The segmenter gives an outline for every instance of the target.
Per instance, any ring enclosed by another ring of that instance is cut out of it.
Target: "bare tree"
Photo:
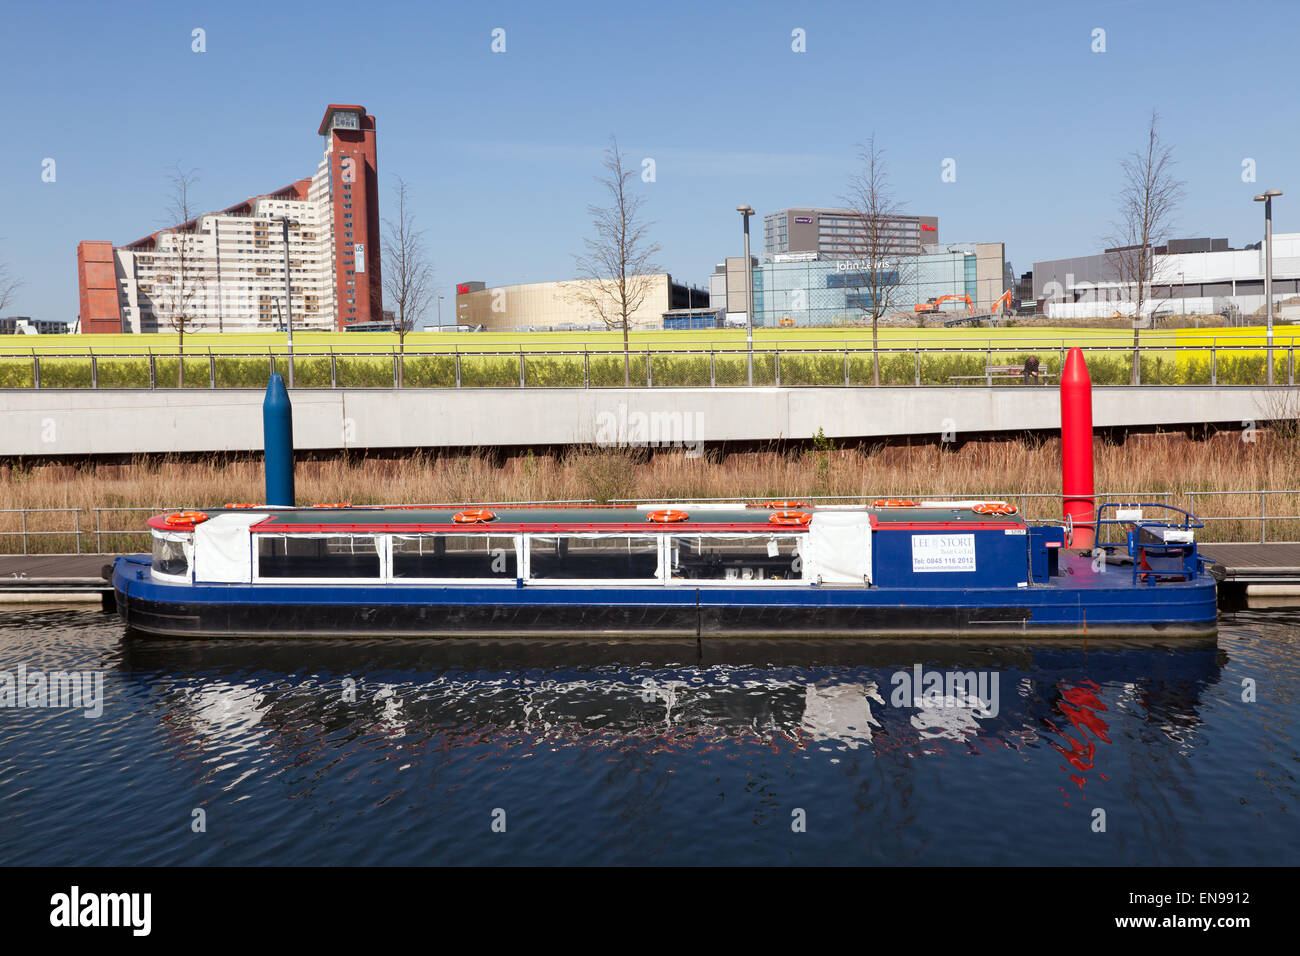
[[[424,244],[424,232],[415,228],[414,214],[408,209],[409,192],[407,183],[399,177],[395,189],[397,204],[397,219],[386,219],[383,243],[383,286],[387,301],[393,308],[399,340],[399,354],[404,352],[404,338],[423,318],[436,293],[432,268],[428,262]],[[398,386],[403,384],[404,361],[398,360]]]
[[[1108,257],[1122,289],[1133,296],[1135,307],[1133,318],[1134,337],[1131,382],[1136,385],[1140,380],[1140,329],[1148,322],[1143,317],[1143,305],[1151,296],[1151,286],[1161,278],[1155,248],[1168,237],[1174,226],[1174,213],[1183,195],[1183,183],[1174,177],[1172,148],[1163,142],[1158,132],[1158,112],[1152,110],[1145,147],[1121,160],[1122,186],[1119,196],[1118,218],[1109,246]]]
[[[627,169],[615,138],[611,135],[611,145],[606,148],[603,166],[608,175],[595,179],[608,193],[609,206],[588,205],[588,212],[593,218],[595,237],[584,240],[588,254],[575,257],[579,280],[570,293],[574,300],[599,316],[608,329],[622,328],[625,387],[630,386],[629,326],[631,317],[641,306],[653,284],[653,277],[663,270],[652,261],[661,248],[647,239],[648,227],[654,223],[642,221],[640,213],[645,197],[632,194],[629,184],[636,175],[635,169]]]
[[[167,208],[167,219],[176,224],[169,229],[172,252],[171,262],[173,269],[168,282],[158,281],[163,288],[161,296],[155,300],[160,305],[166,322],[179,336],[178,359],[178,387],[184,387],[184,334],[198,327],[193,311],[196,297],[204,287],[204,273],[200,247],[197,241],[197,213],[191,194],[198,180],[195,169],[186,170],[177,162],[169,175],[170,196]]]
[[[880,385],[878,350],[878,320],[889,311],[893,311],[904,297],[907,285],[903,274],[908,268],[907,258],[901,253],[893,233],[900,210],[890,189],[883,149],[877,147],[874,134],[865,144],[858,144],[860,168],[849,180],[847,193],[842,201],[852,214],[853,224],[847,244],[851,261],[840,274],[844,287],[855,291],[854,304],[863,315],[871,317],[872,339],[873,385]]]
[[[11,276],[7,262],[0,261],[0,312],[7,308],[12,300],[17,290],[22,284],[21,280]]]

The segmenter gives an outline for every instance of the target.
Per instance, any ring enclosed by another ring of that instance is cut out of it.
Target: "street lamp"
[[[750,242],[749,219],[754,214],[754,210],[747,204],[743,204],[737,207],[737,211],[742,214],[744,231],[744,252],[747,328],[747,347],[748,351],[747,368],[748,386],[753,386],[753,313],[752,274],[750,252]]]
[[[1282,190],[1270,189],[1254,197],[1254,201],[1265,203],[1265,302],[1267,321],[1267,384],[1272,385],[1274,380],[1273,367],[1273,307],[1272,290],[1271,221],[1271,198],[1283,195]]]
[[[437,305],[437,323],[440,331],[442,325],[440,315],[440,307],[441,301],[446,297],[443,295],[438,295],[436,303]]]
[[[294,369],[291,294],[291,289],[289,247],[289,230],[291,225],[296,229],[301,223],[286,216],[281,218],[284,250],[285,292],[285,314],[287,338],[288,362],[288,388],[294,388]]]

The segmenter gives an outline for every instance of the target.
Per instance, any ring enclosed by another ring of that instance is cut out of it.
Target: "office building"
[[[814,253],[824,259],[861,256],[864,233],[861,218],[850,209],[798,207],[781,210],[764,216],[764,255],[769,258],[779,254]],[[898,215],[889,217],[886,232],[890,244],[884,252],[890,255],[918,255],[939,243],[938,217]]]

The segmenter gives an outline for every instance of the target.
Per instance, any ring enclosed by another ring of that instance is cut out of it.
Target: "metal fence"
[[[105,553],[105,540],[112,542],[119,536],[147,542],[148,531],[140,528],[142,521],[137,520],[129,527],[116,527],[111,519],[105,522],[105,516],[114,514],[159,513],[158,509],[135,507],[83,508],[0,509],[0,551],[11,554],[52,553]],[[36,546],[50,543],[53,547]],[[94,549],[87,547],[93,541]]]
[[[149,549],[149,534],[141,515],[163,514],[176,508],[101,507],[89,508],[0,509],[0,554],[122,553]],[[1191,511],[1207,525],[1200,537],[1206,541],[1256,543],[1300,542],[1300,489],[1235,491],[1135,491],[1095,494],[1096,503],[1154,502],[1177,505]],[[1015,504],[1029,523],[1059,522],[1062,513],[1060,493],[996,493],[978,496],[960,494],[942,497],[946,500],[1000,500]],[[564,500],[453,502],[392,506],[406,509],[428,507],[507,507],[597,505],[595,499],[570,499]],[[612,499],[609,504],[763,503],[768,498],[734,498],[721,499],[693,498]],[[877,496],[804,496],[798,500],[812,504],[862,504]],[[890,493],[891,498],[937,499],[934,493],[914,495]],[[1211,501],[1213,510],[1203,514],[1196,508]],[[1283,508],[1275,504],[1281,496],[1289,496]],[[1231,507],[1235,499],[1242,507]]]
[[[73,508],[0,509],[0,554],[101,554],[148,549],[150,533],[141,515],[158,515],[177,510],[173,507],[121,507]],[[495,501],[409,504],[382,506],[404,509],[446,507],[518,507],[594,505],[594,499],[566,499],[506,502]]]
[[[878,366],[882,385],[970,386],[1019,385],[1026,356],[1040,355],[1041,378],[1049,382],[1060,375],[1070,343],[1006,339],[981,345],[939,346],[918,342],[908,345],[827,347],[825,343],[788,340],[778,346],[754,348],[708,344],[692,348],[648,348],[628,352],[606,349],[406,351],[307,350],[143,352],[0,350],[0,389],[82,389],[259,388],[278,370],[298,388],[550,388],[663,387],[724,387],[749,385],[761,386],[854,386],[874,384]],[[1194,345],[1143,345],[1139,351],[1138,383],[1174,385],[1264,385],[1269,379],[1265,346],[1216,341]],[[1098,337],[1081,344],[1096,385],[1128,385],[1132,379],[1132,343]],[[1289,338],[1272,350],[1273,382],[1295,385],[1295,346]]]
[[[1094,494],[1095,504],[1148,502],[1175,505],[1192,512],[1207,525],[1201,539],[1208,541],[1252,543],[1285,543],[1300,542],[1300,513],[1289,513],[1300,510],[1300,489],[1225,491],[1132,491]],[[798,500],[812,504],[843,504],[866,503],[881,497],[924,500],[982,501],[997,500],[1014,504],[1029,523],[1060,522],[1062,515],[1062,495],[1058,493],[992,493],[978,496],[965,494],[946,495],[928,492],[919,494],[891,493],[886,496],[805,496]],[[688,499],[613,499],[615,504],[686,503]],[[735,502],[760,504],[769,498],[735,498],[721,499],[695,498],[688,501],[703,503]],[[1268,500],[1277,496],[1290,496],[1291,509],[1268,508]],[[1207,500],[1222,504],[1211,514],[1202,514],[1196,507]],[[1226,506],[1231,498],[1252,503],[1240,510]],[[1217,531],[1227,532],[1225,537],[1218,537]],[[1253,510],[1255,500],[1259,502],[1258,511]],[[1270,521],[1274,532],[1270,538]]]

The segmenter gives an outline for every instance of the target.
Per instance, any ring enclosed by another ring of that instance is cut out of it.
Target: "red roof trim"
[[[807,533],[807,526],[770,524],[765,522],[744,523],[732,522],[683,522],[664,524],[650,522],[604,523],[483,522],[458,524],[450,522],[376,523],[358,522],[280,523],[272,516],[250,527],[254,533],[325,533],[338,534],[413,533],[417,532],[510,534],[521,533],[578,533],[605,532],[613,534],[716,533]],[[872,525],[878,531],[902,531],[933,530],[954,531],[1014,529],[1027,527],[1016,522],[883,522],[877,525]]]
[[[668,524],[645,522],[616,524],[546,523],[518,523],[490,522],[457,524],[451,523],[373,524],[363,523],[277,524],[269,519],[252,526],[251,530],[256,533],[405,533],[420,532],[513,534],[518,533],[539,533],[550,534],[602,532],[613,534],[648,534],[681,533],[702,534],[724,532],[778,533],[787,534],[807,532],[807,526],[780,526],[763,523],[721,523],[683,522]]]
[[[134,249],[141,247],[156,246],[157,238],[162,232],[194,231],[203,215],[230,215],[240,210],[247,209],[251,215],[252,205],[258,200],[264,198],[306,200],[312,178],[306,177],[274,191],[253,196],[245,200],[212,213],[204,213],[183,224],[158,231],[121,247],[125,249]]]
[[[551,503],[531,504],[499,503],[488,502],[451,505],[353,505],[352,510],[420,510],[433,512],[442,511],[460,511],[469,508],[494,508],[502,510],[512,510],[545,509],[558,510],[557,506]],[[619,504],[566,504],[561,507],[565,510],[635,510],[637,505]],[[683,506],[665,504],[664,508]]]

